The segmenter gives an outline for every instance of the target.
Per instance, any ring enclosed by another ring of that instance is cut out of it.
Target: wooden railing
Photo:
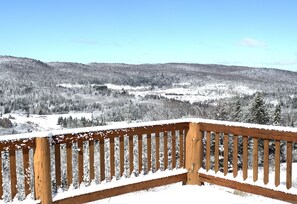
[[[296,129],[292,128],[283,128],[268,126],[263,126],[247,124],[242,124],[215,122],[211,123],[207,122],[200,122],[197,130],[204,144],[204,154],[203,161],[199,158],[199,162],[203,162],[203,168],[199,168],[198,182],[206,182],[228,187],[242,191],[291,202],[297,202],[297,177],[292,178],[293,148],[293,144],[297,142],[297,136]],[[281,180],[281,152],[283,161],[282,166],[285,170],[285,180]],[[261,175],[263,181],[259,181],[259,169],[260,167],[264,175]],[[295,182],[294,189],[292,184],[293,178]],[[268,177],[274,174],[272,180]],[[280,185],[282,182],[285,186]]]
[[[200,185],[205,182],[228,187],[243,191],[262,195],[291,202],[297,202],[296,188],[293,184],[292,168],[293,158],[293,145],[297,140],[296,128],[283,128],[217,121],[194,119],[181,120],[165,121],[117,126],[97,127],[37,133],[0,137],[0,146],[1,150],[0,165],[2,172],[0,176],[0,195],[4,201],[8,202],[14,199],[23,200],[30,200],[37,203],[82,203],[130,192],[178,182]],[[282,190],[281,167],[284,165],[286,177],[285,183],[288,190]],[[269,172],[272,167],[274,172],[274,189],[270,187]],[[259,184],[259,168],[263,169],[263,184]],[[281,155],[283,149],[285,149],[285,154]],[[249,172],[253,172],[250,179]],[[80,191],[84,185],[84,191]]]

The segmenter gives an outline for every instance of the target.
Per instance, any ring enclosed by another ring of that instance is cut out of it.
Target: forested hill
[[[102,84],[106,83],[121,84],[136,86],[144,85],[169,86],[173,83],[180,83],[184,82],[195,83],[206,83],[212,81],[222,82],[224,81],[239,82],[253,85],[265,90],[270,91],[277,87],[287,89],[293,88],[297,83],[297,73],[293,72],[275,69],[217,65],[197,64],[172,63],[162,64],[141,64],[137,65],[127,64],[117,64],[95,63],[86,64],[63,62],[53,62],[47,63],[32,59],[26,58],[20,58],[8,56],[0,56],[0,78],[2,82],[6,81],[13,84],[20,84],[37,83],[42,87],[50,84],[67,83],[78,83],[82,84],[93,83]]]
[[[8,56],[0,56],[0,111],[7,113],[18,111],[39,114],[45,114],[66,113],[70,111],[98,111],[101,118],[118,121],[129,120],[151,120],[177,118],[187,116],[221,119],[225,120],[228,116],[220,117],[231,111],[235,99],[241,105],[245,116],[239,121],[245,121],[249,114],[248,109],[256,92],[260,92],[270,112],[277,104],[281,104],[283,125],[296,121],[297,113],[297,72],[286,71],[277,69],[207,64],[168,63],[162,64],[135,64],[91,63],[87,64],[66,62],[44,62],[33,59]]]

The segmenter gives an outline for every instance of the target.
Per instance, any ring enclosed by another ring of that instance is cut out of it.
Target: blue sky
[[[176,62],[220,64],[265,67],[272,67],[297,71],[297,0],[291,0],[223,0],[116,0],[30,0],[26,1],[20,0],[3,1],[0,4],[0,55],[9,55],[33,58],[48,62],[53,61],[66,61],[87,63],[92,62],[118,62],[139,64],[140,63],[155,63]]]

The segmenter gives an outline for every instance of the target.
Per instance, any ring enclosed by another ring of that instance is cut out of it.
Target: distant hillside
[[[255,92],[260,91],[272,112],[275,104],[281,104],[283,112],[283,122],[292,121],[297,115],[297,72],[287,71],[276,69],[218,65],[214,64],[191,64],[181,63],[147,64],[96,63],[87,64],[66,62],[51,62],[47,63],[32,59],[7,56],[0,56],[0,108],[4,108],[6,113],[17,111],[21,111],[40,114],[61,113],[72,111],[98,111],[100,114],[118,121],[125,120],[129,116],[118,114],[125,111],[121,108],[125,106],[128,112],[133,110],[135,115],[128,120],[145,120],[166,119],[187,116],[192,116],[212,118],[218,118],[215,112],[218,107],[225,111],[224,107],[229,105],[234,99],[239,98],[244,110],[248,108]]]
[[[0,56],[0,67],[1,79],[5,81],[17,81],[25,84],[32,81],[40,83],[47,81],[49,84],[54,83],[79,83],[84,84],[96,82],[97,83],[107,83],[122,84],[134,86],[144,85],[162,85],[169,86],[173,83],[185,82],[196,83],[211,83],[214,81],[227,81],[236,83],[239,82],[258,87],[262,89],[271,91],[271,88],[282,87],[286,89],[290,89],[297,85],[297,73],[283,70],[263,68],[256,68],[235,66],[196,64],[175,63],[159,64],[142,64],[138,65],[126,64],[117,64],[95,63],[86,64],[63,62],[55,62],[45,63],[38,60],[24,58],[20,58],[8,56]]]

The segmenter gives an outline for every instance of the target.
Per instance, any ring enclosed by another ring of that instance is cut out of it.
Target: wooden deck
[[[2,172],[0,180],[0,194],[6,203],[16,198],[22,200],[30,194],[34,201],[39,201],[43,203],[81,203],[167,184],[179,182],[189,185],[200,185],[205,182],[223,186],[290,202],[297,202],[296,188],[293,184],[292,169],[293,155],[293,147],[297,140],[297,133],[296,129],[218,121],[194,119],[164,121],[131,125],[124,127],[108,127],[76,129],[53,133],[49,136],[37,137],[45,133],[34,133],[35,137],[13,136],[13,140],[0,140],[1,157],[0,161]],[[184,169],[185,173],[128,184],[119,185],[113,188],[89,192],[82,194],[70,194],[80,188],[93,188],[95,183],[98,187],[103,182],[120,182],[121,178],[140,177],[158,172],[173,171],[178,171]],[[285,186],[289,191],[281,191],[280,184],[281,149],[285,147],[286,175]],[[259,165],[264,166],[263,186],[256,185],[259,179]],[[274,190],[265,186],[271,183],[269,176],[272,166],[274,170]],[[252,169],[253,179],[254,184],[245,182],[248,176],[248,169]],[[234,178],[239,178],[238,170],[242,171],[242,182],[227,178],[231,173]],[[64,192],[68,192],[71,196],[57,199]],[[222,178],[209,172],[222,173]],[[259,164],[259,157],[263,162]],[[11,182],[7,183],[8,178]]]

